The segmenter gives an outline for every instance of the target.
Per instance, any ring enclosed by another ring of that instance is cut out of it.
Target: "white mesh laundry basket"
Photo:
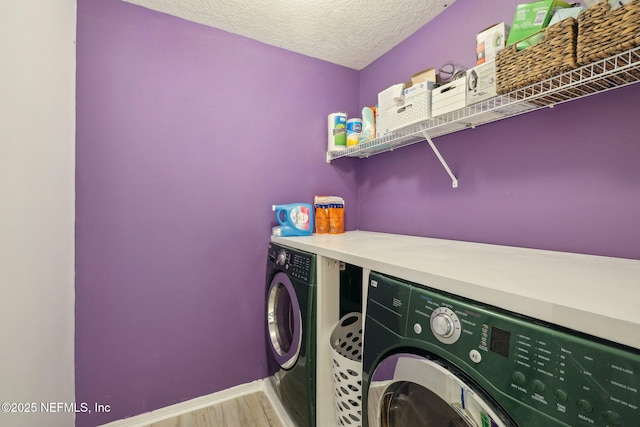
[[[337,425],[358,427],[362,426],[362,319],[360,313],[349,313],[340,319],[333,331],[331,337],[331,349],[333,365],[335,405],[336,404]]]

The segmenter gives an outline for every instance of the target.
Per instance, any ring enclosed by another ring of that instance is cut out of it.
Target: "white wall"
[[[0,412],[0,426],[73,426],[75,414],[71,412],[42,414],[42,402],[74,402],[74,281],[75,63],[76,0],[0,0],[0,402],[35,403],[37,413],[29,414]]]

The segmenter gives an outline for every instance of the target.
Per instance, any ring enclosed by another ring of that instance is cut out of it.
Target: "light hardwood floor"
[[[242,427],[246,426],[255,427],[285,427],[280,421],[265,393],[261,392],[256,392],[182,415],[150,424],[146,427]]]

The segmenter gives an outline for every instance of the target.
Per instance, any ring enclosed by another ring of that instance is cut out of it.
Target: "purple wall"
[[[313,194],[341,194],[347,202],[346,229],[357,228],[357,160],[351,159],[330,165],[325,162],[327,114],[345,109],[352,113],[358,111],[358,72],[118,1],[78,0],[77,63],[77,275],[76,298],[76,401],[111,405],[109,414],[78,414],[77,426],[91,426],[130,416],[266,377],[263,311],[266,253],[271,227],[276,224],[271,204],[313,200]]]
[[[359,229],[595,254],[640,259],[640,126],[640,84],[580,100],[434,139],[435,143],[459,180],[459,188],[453,189],[448,176],[426,142],[361,160]],[[361,72],[361,105],[376,103],[376,93],[392,84],[404,81],[415,72],[428,67],[438,67],[451,60],[469,67],[475,64],[475,34],[485,28],[500,21],[511,22],[518,1],[458,0],[438,17],[389,53]]]
[[[270,204],[311,200],[314,194],[342,194],[347,201],[346,229],[362,229],[628,257],[640,258],[640,202],[639,85],[439,138],[434,140],[460,180],[460,187],[452,190],[450,180],[426,144],[419,144],[362,160],[341,159],[325,164],[327,113],[344,110],[355,116],[363,105],[375,104],[377,92],[428,66],[438,67],[449,60],[473,66],[475,33],[493,23],[511,20],[517,1],[459,0],[431,23],[360,73],[117,1],[78,0],[77,91],[77,194],[76,401],[112,405],[109,414],[78,414],[77,425],[88,426],[128,417],[266,376],[263,316],[265,252],[271,226],[275,223]]]

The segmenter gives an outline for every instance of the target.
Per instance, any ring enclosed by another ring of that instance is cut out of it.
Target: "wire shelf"
[[[636,83],[640,81],[640,47],[575,69],[520,89],[434,118],[430,118],[415,124],[401,128],[381,137],[342,150],[327,153],[327,162],[342,157],[357,157],[364,158],[427,140],[434,137],[441,136],[544,108]]]

